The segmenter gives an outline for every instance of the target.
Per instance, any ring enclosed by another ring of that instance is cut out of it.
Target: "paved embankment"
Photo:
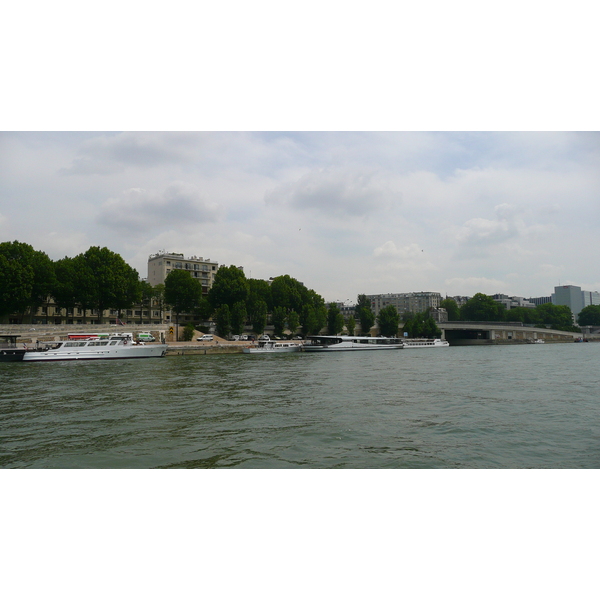
[[[244,347],[248,346],[248,342],[241,343],[237,342],[168,342],[167,356],[180,355],[190,355],[223,354],[242,353]]]

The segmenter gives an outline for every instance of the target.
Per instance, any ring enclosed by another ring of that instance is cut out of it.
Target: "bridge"
[[[449,322],[438,323],[438,327],[442,330],[442,337],[452,345],[502,344],[531,343],[538,339],[548,342],[572,342],[582,334],[529,326],[519,322],[467,322],[453,321]]]

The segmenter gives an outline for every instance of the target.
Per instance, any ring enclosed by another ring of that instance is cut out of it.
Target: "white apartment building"
[[[438,309],[442,300],[441,294],[437,292],[411,292],[409,293],[396,293],[373,295],[366,295],[371,302],[371,306],[373,313],[377,316],[382,308],[390,305],[394,306],[400,315],[408,312],[413,313],[423,312],[429,308]]]
[[[213,283],[215,275],[218,269],[218,263],[201,257],[193,256],[185,259],[184,254],[174,253],[160,252],[149,257],[148,262],[148,275],[147,280],[150,285],[154,286],[158,284],[163,284],[167,276],[172,270],[179,269],[186,270],[190,272],[192,276],[201,282],[203,295],[207,294]]]
[[[508,311],[512,308],[524,307],[525,308],[535,308],[536,304],[528,300],[523,297],[514,296],[510,297],[504,294],[495,294],[492,298],[504,306]]]

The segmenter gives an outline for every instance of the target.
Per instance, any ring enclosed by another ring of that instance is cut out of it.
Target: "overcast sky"
[[[25,241],[54,259],[78,254],[93,245],[108,246],[146,277],[148,255],[164,250],[242,266],[248,276],[261,279],[288,273],[330,300],[354,301],[359,293],[434,291],[450,295],[472,295],[477,292],[530,296],[549,295],[560,282],[600,291],[598,252],[600,149],[597,102],[595,21],[579,10],[546,10],[543,4],[507,1],[500,10],[474,2],[411,4],[374,1],[366,11],[345,3],[308,0],[301,11],[266,2],[214,4],[181,3],[172,11],[143,10],[142,4],[108,2],[106,10],[44,4],[8,6],[0,50],[7,56],[0,107],[0,239]]]
[[[600,276],[597,259],[600,218],[600,135],[596,133],[245,133],[32,133],[7,132],[0,136],[0,239],[25,241],[54,259],[78,254],[94,244],[116,251],[145,278],[148,255],[164,250],[209,258],[221,264],[242,266],[249,277],[266,278],[288,273],[323,295],[326,300],[354,300],[359,293],[434,291],[450,295],[472,295],[477,292],[530,296],[550,295],[555,285],[574,284],[590,290],[600,290]]]

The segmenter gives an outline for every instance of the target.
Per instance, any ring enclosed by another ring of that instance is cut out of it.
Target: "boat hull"
[[[300,352],[300,345],[292,345],[294,346],[280,347],[274,347],[270,348],[256,347],[244,348],[242,353],[249,354],[270,354],[285,353]]]
[[[0,362],[13,362],[22,361],[25,354],[29,351],[25,349],[5,349],[0,351]]]
[[[431,348],[442,348],[449,347],[449,342],[445,340],[437,339],[433,340],[432,339],[428,340],[419,340],[405,341],[403,345],[403,349]]]
[[[166,344],[151,345],[142,346],[120,347],[84,351],[70,350],[65,349],[41,351],[37,352],[28,352],[23,358],[23,362],[44,362],[67,361],[100,360],[111,360],[149,358],[160,358],[165,356],[167,348]]]
[[[344,346],[341,344],[337,344],[334,346],[310,346],[308,345],[303,348],[303,351],[308,352],[327,352],[350,351],[380,350],[394,350],[401,349],[403,345],[376,345],[370,346],[364,345],[348,346]]]

